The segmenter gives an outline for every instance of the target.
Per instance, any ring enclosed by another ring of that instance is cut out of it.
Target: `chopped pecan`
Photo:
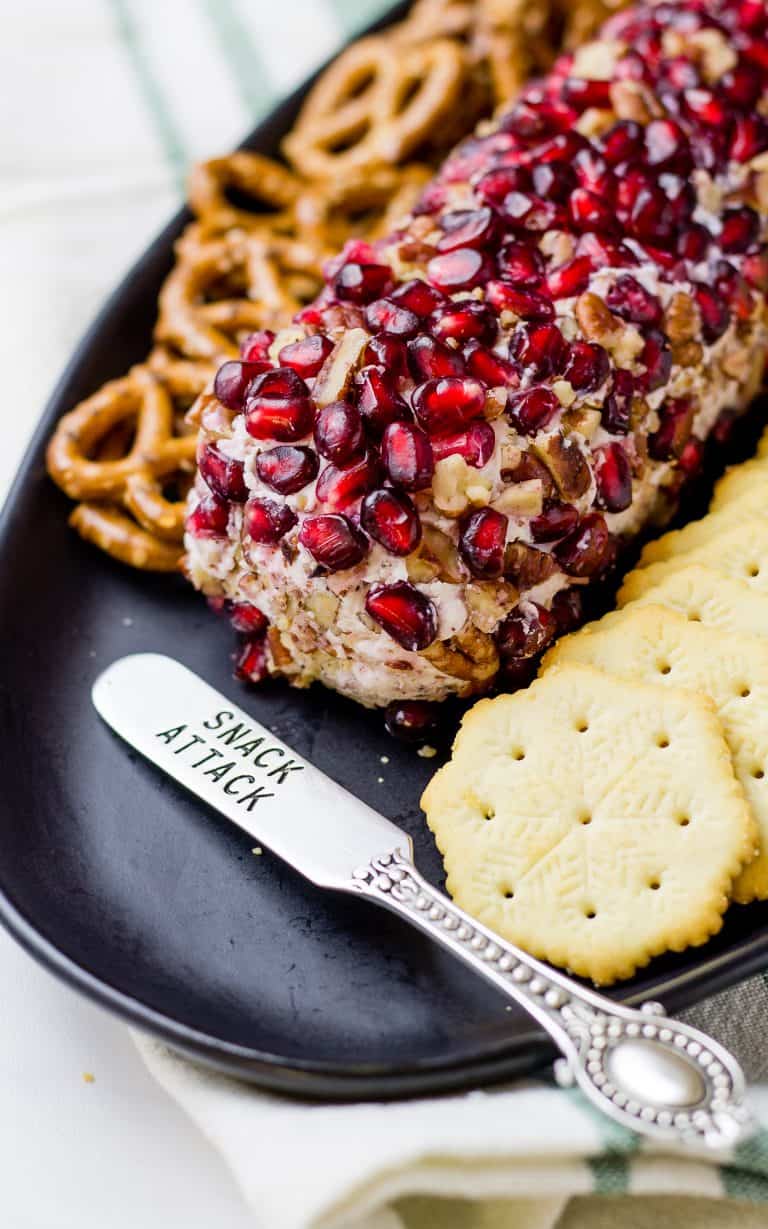
[[[472,581],[466,587],[464,595],[471,622],[481,631],[487,633],[493,632],[498,624],[516,604],[519,596],[516,587],[505,581],[500,579],[487,581]]]
[[[513,482],[528,482],[536,479],[541,482],[542,497],[547,498],[553,497],[557,491],[549,470],[529,452],[520,453],[517,449],[519,457],[513,467],[508,469],[504,468],[504,460],[502,456],[502,465],[501,476],[504,481]]]
[[[672,348],[672,353],[674,362],[681,367],[687,368],[699,366],[703,358],[703,347],[698,341],[692,340],[673,343]]]
[[[438,579],[458,584],[463,578],[463,573],[456,547],[451,538],[438,528],[425,522],[422,527],[422,539],[417,550],[407,557],[406,563],[409,579],[417,583]]]
[[[313,391],[313,398],[318,407],[322,408],[334,401],[341,400],[351,384],[370,336],[363,328],[351,328],[343,336],[329,356],[319,373]]]
[[[470,691],[477,691],[486,687],[497,673],[499,666],[498,652],[492,638],[468,622],[463,629],[447,641],[435,641],[421,654],[442,672],[472,684]]]
[[[521,541],[514,541],[507,544],[505,552],[504,574],[519,590],[524,591],[534,587],[549,578],[557,569],[557,564],[553,556]]]
[[[532,479],[525,482],[514,483],[507,486],[501,492],[491,503],[491,507],[505,515],[514,517],[527,516],[536,516],[542,511],[543,501],[542,482],[538,479]]]
[[[674,294],[667,308],[665,315],[665,328],[671,342],[685,342],[695,339],[700,333],[700,322],[698,309],[694,300],[690,295],[682,292]]]
[[[574,436],[567,436],[557,433],[535,442],[533,446],[538,456],[551,474],[562,497],[570,501],[576,500],[586,493],[590,486],[592,477],[589,465],[581,447]]]
[[[582,332],[587,339],[603,343],[621,328],[621,322],[610,310],[604,301],[595,292],[587,291],[580,295],[575,306],[575,315]]]

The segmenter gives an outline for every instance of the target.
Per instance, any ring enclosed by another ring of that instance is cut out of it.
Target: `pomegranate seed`
[[[520,100],[502,120],[503,129],[527,140],[541,138],[567,129],[576,117],[571,109],[531,100]]]
[[[433,448],[429,438],[421,428],[411,423],[403,423],[395,422],[385,429],[381,443],[381,454],[384,466],[392,482],[397,485],[411,491],[421,490],[430,484],[434,470]]]
[[[262,330],[249,334],[240,345],[240,356],[244,362],[269,362],[269,350],[275,338],[274,332],[270,330]]]
[[[406,494],[389,489],[379,488],[366,495],[361,506],[361,525],[368,535],[393,555],[405,556],[415,549],[421,538],[421,525],[415,506]]]
[[[499,207],[499,211],[506,222],[515,229],[539,233],[555,228],[565,220],[564,210],[555,202],[530,194],[513,191],[506,196]]]
[[[441,379],[428,381],[415,389],[412,398],[413,409],[420,423],[432,434],[442,434],[465,427],[472,419],[481,416],[485,405],[485,390],[477,380],[449,377]]]
[[[690,152],[685,134],[679,124],[671,119],[657,119],[651,121],[645,129],[645,160],[648,166],[659,169],[673,167],[688,170],[690,166]]]
[[[549,321],[554,319],[555,313],[551,300],[532,290],[518,290],[509,282],[503,279],[488,281],[486,288],[486,299],[497,312],[508,310],[525,319]]]
[[[408,309],[387,298],[375,300],[365,308],[365,318],[368,328],[373,332],[383,332],[401,337],[412,336],[419,328],[420,319],[417,315]]]
[[[575,130],[563,132],[544,144],[536,147],[531,156],[536,163],[562,162],[569,164],[573,163],[580,151],[589,147],[589,142]]]
[[[768,292],[768,245],[760,248],[757,252],[746,255],[742,263],[742,270],[745,278],[749,284],[763,293]]]
[[[764,75],[768,72],[768,43],[763,39],[751,40],[744,48],[744,52],[747,57],[752,63],[756,64]]]
[[[341,266],[334,280],[333,286],[335,295],[341,300],[361,304],[365,304],[381,296],[391,283],[392,277],[391,269],[387,265],[363,263],[349,261]]]
[[[519,375],[514,365],[506,360],[501,358],[490,349],[477,345],[465,349],[468,370],[471,375],[482,382],[488,387],[502,387],[506,386],[517,387],[519,383]]]
[[[223,455],[214,444],[204,446],[198,463],[200,472],[209,488],[213,493],[230,502],[242,503],[248,499],[248,492],[244,478],[244,467],[242,462]]]
[[[437,244],[438,252],[450,252],[460,248],[484,247],[491,241],[495,227],[495,220],[492,210],[487,206],[473,210],[458,210],[443,215],[440,224],[444,232]]]
[[[318,459],[316,454],[310,447],[302,446],[281,445],[259,454],[256,461],[256,468],[258,475],[264,483],[284,495],[295,493],[314,480],[318,471]]]
[[[648,292],[632,275],[622,274],[606,296],[607,306],[624,320],[643,325],[656,325],[661,321],[663,313],[659,300]]]
[[[249,634],[256,637],[263,636],[266,631],[268,622],[264,614],[255,606],[247,602],[232,603],[229,613],[231,624],[237,632]]]
[[[365,556],[369,548],[365,535],[346,516],[339,514],[324,514],[306,517],[299,532],[299,541],[309,552],[317,563],[331,571],[338,571],[356,566]]]
[[[712,240],[712,235],[705,227],[697,223],[692,223],[682,230],[678,238],[677,251],[680,256],[696,264],[705,257]]]
[[[267,664],[266,645],[264,637],[246,641],[236,657],[234,674],[237,679],[243,682],[256,683],[261,682],[269,673]]]
[[[314,426],[314,437],[317,450],[322,456],[338,465],[342,465],[360,454],[363,450],[365,438],[361,416],[355,407],[345,402],[338,401],[329,404],[318,412]]]
[[[677,226],[688,225],[697,203],[697,198],[693,186],[688,179],[668,172],[660,174],[658,182],[670,206]]]
[[[229,504],[213,493],[199,502],[187,518],[186,525],[187,530],[195,537],[227,537],[229,514]]]
[[[485,256],[474,249],[465,247],[433,257],[427,264],[427,274],[430,281],[440,289],[452,292],[473,287],[482,281],[487,271]]]
[[[540,284],[544,271],[544,260],[538,249],[520,240],[512,240],[504,244],[499,251],[498,259],[499,273],[517,287],[534,288]]]
[[[445,304],[435,310],[430,317],[429,326],[433,336],[442,341],[448,339],[464,342],[472,339],[491,343],[496,336],[497,324],[491,312],[485,304],[469,300],[461,302]]]
[[[503,571],[508,518],[490,507],[486,507],[471,513],[462,525],[458,545],[459,553],[472,574],[478,578],[489,579],[501,576]]]
[[[629,507],[632,501],[632,485],[630,465],[625,452],[620,444],[613,443],[594,450],[594,468],[597,490],[596,502],[598,506],[612,512],[620,512]]]
[[[479,421],[471,424],[466,431],[440,436],[433,437],[431,441],[432,454],[435,462],[455,454],[461,455],[467,464],[476,468],[482,468],[490,459],[495,449],[495,434],[490,423]]]
[[[562,569],[569,575],[581,578],[591,577],[600,573],[611,560],[612,555],[610,535],[604,518],[601,513],[592,512],[584,516],[576,528],[564,539],[554,547],[554,553]]]
[[[667,384],[670,376],[672,365],[672,353],[666,335],[658,330],[653,329],[646,334],[644,348],[640,356],[640,362],[646,367],[646,374],[641,378],[643,391],[651,392]]]
[[[586,189],[601,198],[607,204],[612,203],[616,195],[617,183],[615,175],[604,158],[591,145],[581,150],[577,155],[574,161],[574,168],[579,187]]]
[[[367,426],[378,435],[392,422],[409,418],[410,414],[406,404],[397,391],[394,378],[386,369],[372,366],[362,369],[359,374],[358,409]]]
[[[417,382],[444,377],[464,375],[466,367],[462,355],[442,342],[428,335],[421,335],[408,344],[408,362],[412,375]]]
[[[696,167],[717,173],[725,169],[727,161],[729,128],[727,126],[722,129],[694,130],[690,133],[690,142],[694,163]]]
[[[660,410],[660,427],[648,440],[649,453],[655,460],[670,460],[680,456],[691,434],[695,410],[693,404],[686,398],[667,401]]]
[[[685,90],[698,87],[701,83],[701,77],[695,65],[689,60],[682,57],[673,57],[664,63],[664,77],[663,86],[671,87],[674,92],[681,92]],[[668,91],[664,89],[665,96]]]
[[[306,435],[312,427],[313,410],[308,388],[302,379],[290,368],[281,367],[260,375],[249,388],[245,403],[245,423],[248,433],[259,440],[272,438],[284,442],[293,442]]]
[[[569,201],[569,212],[572,223],[579,231],[613,232],[616,228],[616,217],[612,207],[596,194],[585,188],[577,188],[571,194]]]
[[[738,419],[738,415],[736,411],[732,409],[724,409],[719,415],[712,429],[711,436],[714,441],[718,444],[723,445],[727,444],[731,438]]]
[[[390,297],[395,302],[422,318],[429,316],[433,311],[446,301],[444,296],[439,290],[420,279],[413,279],[398,286],[392,293]]]
[[[547,292],[553,299],[559,299],[577,296],[587,289],[593,269],[593,264],[590,257],[582,255],[574,258],[555,268],[550,270],[546,277],[544,285]]]
[[[439,728],[439,718],[440,708],[435,702],[407,700],[405,701],[393,701],[386,707],[384,722],[387,732],[394,738],[411,745],[421,745],[434,738]]]
[[[728,303],[730,309],[735,315],[738,320],[745,321],[750,319],[754,306],[754,299],[746,280],[727,260],[720,260],[714,266],[714,288],[717,294]]]
[[[723,75],[719,82],[719,87],[724,97],[737,106],[745,110],[751,110],[760,98],[763,88],[763,82],[760,74],[754,66],[745,61],[741,61]],[[737,116],[736,123],[742,118]]]
[[[499,205],[512,192],[526,192],[531,185],[530,171],[522,167],[505,166],[486,173],[478,182],[475,188],[475,194],[484,204]]]
[[[576,176],[571,166],[564,162],[545,162],[533,166],[531,172],[532,185],[534,192],[538,197],[562,203],[566,201],[571,192],[576,188],[577,184]]]
[[[674,222],[673,211],[661,189],[657,187],[649,187],[639,190],[627,220],[629,228],[638,239],[661,243],[669,239],[674,234]]]
[[[317,334],[286,345],[280,351],[278,357],[281,366],[291,368],[304,379],[311,378],[316,375],[333,349],[333,342],[327,337],[321,334]]]
[[[558,635],[564,635],[578,628],[583,621],[584,616],[582,596],[578,589],[572,587],[558,591],[552,599],[551,612],[556,622]]]
[[[231,360],[224,363],[217,371],[214,382],[214,394],[225,408],[238,412],[242,409],[244,400],[250,385],[260,374],[271,369],[271,364],[263,360],[245,362]]]
[[[392,584],[372,586],[365,600],[365,611],[398,643],[408,651],[422,651],[435,639],[437,632],[437,613],[433,602],[408,582],[399,581]]]
[[[510,341],[510,356],[526,370],[530,368],[535,377],[542,378],[549,375],[562,373],[569,357],[569,346],[556,323],[522,325],[517,328]]]
[[[369,454],[341,469],[331,463],[323,469],[317,481],[316,492],[318,500],[334,512],[343,510],[373,488],[380,477],[378,461]]]
[[[762,117],[753,115],[735,117],[729,152],[730,159],[740,162],[747,162],[768,148],[768,125]]]
[[[369,341],[365,349],[363,361],[365,365],[377,366],[386,368],[390,374],[399,378],[408,374],[406,342],[401,338],[387,333],[380,333]]]
[[[633,160],[640,154],[644,147],[644,130],[637,122],[629,120],[624,120],[618,122],[601,137],[601,150],[606,161],[613,166]]]
[[[509,415],[514,424],[522,433],[532,435],[549,424],[553,417],[562,408],[559,400],[551,390],[543,386],[538,386],[510,397],[508,404]]]
[[[264,498],[250,500],[245,508],[244,519],[244,529],[254,542],[261,543],[274,544],[297,524],[297,516],[287,504]]]
[[[694,292],[694,296],[701,316],[702,334],[708,344],[714,343],[727,329],[730,319],[729,313],[726,305],[719,296],[708,286],[702,283],[691,283]]]
[[[589,256],[595,268],[612,267],[624,267],[637,265],[638,261],[634,254],[622,243],[618,243],[604,236],[593,233],[587,233],[580,236],[577,245],[577,254]]]
[[[574,529],[579,518],[577,509],[571,505],[563,503],[557,500],[549,499],[544,502],[543,511],[531,519],[529,524],[532,540],[537,543],[546,543],[558,541],[564,537]]]
[[[610,108],[610,90],[611,82],[606,80],[585,80],[578,78],[569,78],[563,83],[562,94],[563,101],[577,110],[582,111],[590,107],[603,108]]]
[[[509,613],[497,629],[496,640],[499,651],[503,658],[518,661],[525,661],[539,655],[553,640],[557,632],[555,617],[544,607],[533,601],[529,600],[522,603]]]
[[[685,445],[679,459],[679,467],[688,479],[695,477],[702,469],[704,460],[705,446],[703,441],[692,436]]]
[[[729,253],[739,253],[744,252],[755,243],[759,235],[760,221],[756,212],[750,208],[746,206],[739,208],[729,209],[724,212],[722,220],[722,228],[719,237],[719,244],[723,251]]]
[[[563,372],[564,377],[576,391],[585,392],[594,391],[602,385],[608,377],[610,370],[610,361],[607,353],[603,347],[595,343],[578,340],[571,344],[568,359]]]
[[[717,128],[726,124],[729,117],[727,111],[722,102],[712,91],[701,88],[686,89],[683,96],[686,108],[689,114],[701,123]]]
[[[604,402],[601,412],[602,424],[607,431],[614,434],[627,434],[630,428],[631,422],[632,401],[635,389],[635,382],[631,373],[623,369],[619,369],[614,372],[613,387]]]

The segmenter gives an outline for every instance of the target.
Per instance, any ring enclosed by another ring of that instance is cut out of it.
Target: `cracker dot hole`
[[[592,815],[587,812],[582,812],[579,816],[579,824],[586,826],[592,823]]]
[[[691,821],[690,817],[687,815],[680,815],[677,819],[678,825],[682,827],[686,827],[690,825]]]
[[[754,563],[747,566],[747,575],[751,578],[757,578],[760,574],[760,566]]]
[[[580,733],[584,733],[587,732],[589,728],[589,724],[586,718],[582,718],[577,721],[575,729]]]
[[[739,689],[738,694],[740,698],[748,698],[751,694],[751,689],[748,685],[744,684]]]
[[[665,749],[669,747],[670,743],[669,737],[665,734],[658,734],[656,740],[656,746],[661,749]]]
[[[485,805],[482,810],[482,815],[485,821],[492,821],[495,817],[495,809],[489,805]]]
[[[760,780],[764,779],[765,775],[765,771],[760,767],[754,767],[752,774],[754,779]]]
[[[504,887],[502,890],[502,894],[505,899],[510,900],[514,898],[514,890],[508,887]]]
[[[696,622],[702,622],[702,615],[698,612],[689,612],[688,617],[689,621]]]
[[[671,673],[672,668],[669,662],[663,661],[658,663],[658,669],[659,673],[663,675],[667,675]]]
[[[658,878],[654,878],[649,881],[648,886],[650,890],[654,891],[658,891],[661,887],[661,883]]]
[[[585,909],[585,913],[584,915],[587,920],[592,920],[596,918],[597,914],[596,910],[593,908]]]
[[[511,754],[513,759],[517,761],[521,761],[525,759],[525,753],[523,749],[519,747],[515,747],[517,748],[513,748]]]

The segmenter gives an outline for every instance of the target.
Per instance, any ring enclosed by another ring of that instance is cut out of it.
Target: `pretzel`
[[[135,367],[126,377],[112,381],[61,419],[47,450],[48,473],[71,498],[85,501],[73,512],[71,522],[82,535],[133,566],[164,570],[177,564],[184,529],[185,499],[194,469],[196,436],[179,434],[184,428],[170,391],[148,367]],[[168,485],[179,488],[169,495]]]
[[[267,230],[279,223],[282,214],[287,213],[301,190],[303,183],[282,164],[254,151],[240,150],[227,156],[212,159],[195,166],[190,174],[188,184],[188,199],[190,209],[202,223],[206,233],[224,232],[233,228]],[[227,189],[234,189],[253,201],[254,209],[250,210],[231,203],[227,196]]]
[[[295,168],[310,178],[331,178],[352,169],[401,162],[432,137],[458,101],[466,75],[464,58],[460,46],[447,38],[406,48],[384,35],[368,37],[350,46],[326,71],[310,93],[293,130],[283,142],[284,153]]]
[[[241,230],[234,230],[225,235],[207,239],[193,228],[177,246],[179,261],[164,284],[159,297],[159,312],[155,335],[156,341],[172,346],[189,358],[204,359],[237,358],[239,351],[238,341],[248,333],[289,319],[301,305],[281,283],[276,256],[264,239]]]

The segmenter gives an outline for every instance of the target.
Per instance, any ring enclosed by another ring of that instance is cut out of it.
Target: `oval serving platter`
[[[417,803],[435,764],[391,742],[380,718],[318,687],[302,693],[277,684],[247,691],[230,676],[231,633],[181,579],[135,573],[80,541],[66,526],[68,503],[44,475],[44,447],[56,419],[107,379],[119,375],[148,350],[158,290],[172,263],[172,245],[190,215],[182,212],[165,229],[114,294],[79,347],[46,410],[0,520],[0,643],[3,647],[0,758],[0,920],[34,957],[77,989],[192,1057],[265,1086],[305,1096],[382,1098],[471,1086],[521,1075],[548,1059],[552,1050],[536,1026],[419,934],[364,902],[316,890],[268,853],[253,855],[249,840],[126,749],[99,720],[89,702],[90,685],[101,670],[124,653],[151,650],[176,656],[340,783],[412,833],[418,866],[434,884],[442,884],[441,863]],[[723,931],[705,947],[662,958],[613,993],[627,1001],[659,996],[675,1011],[768,965],[768,904],[730,910]],[[272,155],[296,115],[311,81],[275,110],[245,144]]]

